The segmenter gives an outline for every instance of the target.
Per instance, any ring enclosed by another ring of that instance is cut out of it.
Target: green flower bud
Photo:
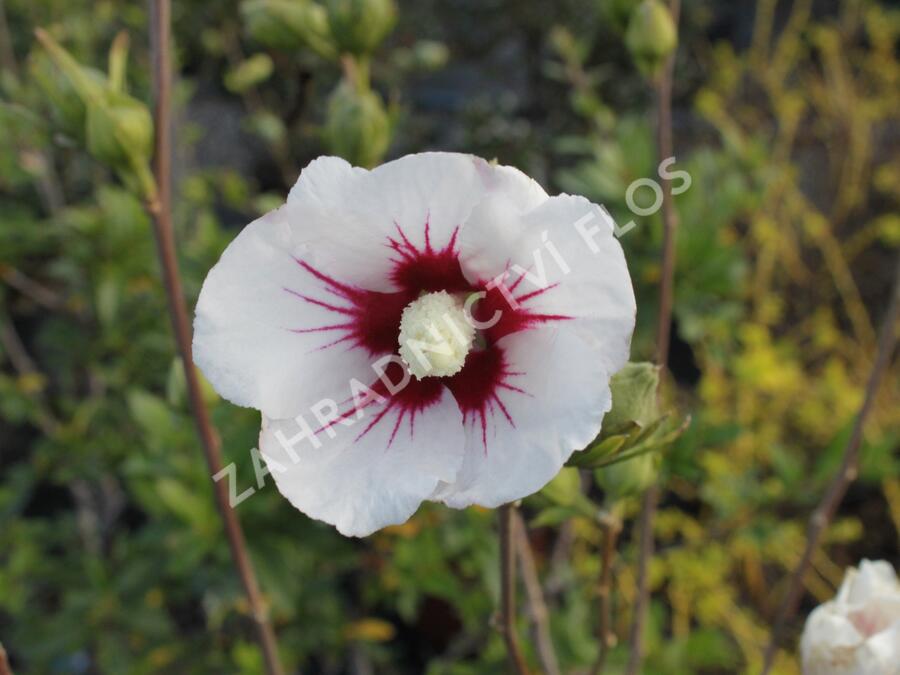
[[[341,52],[359,55],[365,55],[372,52],[383,40],[392,29],[396,21],[397,11],[394,0],[326,0],[326,6],[329,26],[333,38]]]
[[[324,58],[336,58],[338,50],[331,40],[327,15],[323,7],[308,0],[247,0],[241,4],[241,12],[249,35],[265,46],[287,50],[308,47]]]
[[[629,22],[625,38],[626,45],[641,72],[650,77],[658,75],[665,61],[677,47],[677,30],[669,9],[659,0],[643,0],[633,12]]]
[[[359,89],[346,81],[342,81],[329,98],[326,124],[324,130],[324,140],[330,152],[344,158],[356,166],[370,167],[378,164],[387,150],[391,140],[391,122],[379,96],[369,89]]]
[[[86,115],[86,108],[83,100],[69,79],[58,70],[46,54],[35,52],[32,58],[30,72],[32,78],[51,107],[53,119],[61,132],[81,143],[84,142]],[[92,82],[98,87],[104,87],[106,77],[101,71],[82,65],[81,69],[85,78]]]
[[[155,190],[148,166],[151,157],[154,131],[152,118],[145,104],[124,93],[125,68],[127,40],[118,37],[110,54],[111,77],[107,77],[81,65],[45,31],[38,29],[35,33],[51,59],[69,83],[85,108],[85,139],[88,150],[96,158],[118,172],[140,190],[144,197],[149,197]]]
[[[612,396],[612,407],[603,420],[603,436],[622,432],[634,423],[643,429],[659,417],[657,394],[659,383],[659,367],[646,362],[638,363],[629,362],[611,378],[610,385]]]
[[[625,497],[636,496],[642,493],[656,481],[660,459],[659,453],[651,452],[598,469],[594,472],[596,481],[605,491],[608,502],[613,503]]]
[[[86,138],[88,151],[100,161],[113,168],[120,170],[130,170],[140,163],[146,163],[152,155],[153,133],[153,121],[145,105],[133,98],[124,94],[114,94],[110,92],[102,103],[89,102],[87,106],[86,127]]]

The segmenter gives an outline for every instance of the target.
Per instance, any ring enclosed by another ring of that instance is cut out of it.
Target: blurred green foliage
[[[675,429],[689,412],[692,424],[667,452],[588,472],[571,468],[523,504],[561,664],[567,672],[585,669],[594,657],[601,507],[613,509],[626,523],[615,568],[615,629],[624,644],[634,595],[634,488],[658,471],[665,489],[657,523],[647,673],[732,673],[758,670],[769,621],[787,573],[801,554],[804,521],[834,469],[859,402],[900,237],[898,140],[900,12],[872,1],[846,0],[814,16],[810,1],[759,0],[750,15],[719,2],[684,3],[675,83],[675,168],[690,172],[692,188],[675,198],[679,219],[671,383],[664,406]],[[149,101],[150,77],[145,3],[121,0],[5,0],[0,28],[0,489],[0,637],[20,673],[262,672],[247,607],[234,574],[189,416],[169,329],[148,217],[128,187],[85,153],[86,107],[31,35],[41,26],[72,54],[99,87],[107,77],[136,101]],[[178,79],[176,217],[181,263],[190,299],[239,226],[278,204],[306,161],[326,151],[369,166],[398,153],[441,146],[497,158],[542,178],[547,187],[587,195],[637,227],[622,237],[639,300],[633,359],[652,356],[661,236],[660,216],[634,217],[624,201],[633,180],[657,177],[651,92],[628,56],[627,34],[637,2],[606,0],[547,3],[392,3],[387,0],[174,2]],[[505,655],[500,636],[489,629],[499,590],[494,513],[426,506],[409,522],[358,542],[303,517],[268,485],[238,507],[288,666],[310,673],[392,672],[465,675],[502,672]],[[832,595],[845,566],[864,556],[897,560],[900,519],[900,381],[894,364],[870,421],[861,473],[813,566],[806,608]],[[251,455],[259,424],[258,414],[229,405],[206,390],[228,459],[237,462],[239,491],[256,486]],[[132,36],[130,68],[107,57],[121,30]],[[799,673],[795,656],[785,650],[775,668],[782,675]],[[610,655],[610,672],[623,668],[627,648],[621,643]],[[628,434],[658,430],[650,421]]]

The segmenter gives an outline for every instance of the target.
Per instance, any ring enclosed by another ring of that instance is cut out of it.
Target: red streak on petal
[[[444,390],[444,385],[440,378],[428,377],[420,380],[413,377],[408,380],[407,385],[392,395],[384,381],[380,379],[371,385],[371,389],[389,401],[354,440],[359,440],[384,418],[389,413],[393,411],[397,416],[388,443],[388,448],[392,444],[405,417],[409,418],[411,438],[413,433],[414,420],[417,414],[433,406],[439,401]],[[384,373],[385,378],[394,383],[401,382],[404,376],[401,366],[395,362],[391,362],[386,367]]]
[[[339,281],[300,259],[295,259],[299,267],[319,281],[323,292],[344,302],[335,304],[285,288],[288,292],[304,301],[340,315],[340,322],[322,326],[289,329],[296,333],[344,331],[344,335],[318,347],[322,350],[348,341],[352,348],[363,348],[373,357],[396,353],[400,319],[404,308],[423,293],[442,291],[466,294],[483,290],[486,295],[471,308],[474,318],[482,322],[490,321],[497,310],[502,318],[493,326],[483,331],[486,347],[469,353],[463,368],[457,375],[447,378],[411,378],[404,388],[392,395],[380,379],[370,387],[388,402],[370,418],[355,440],[360,439],[390,414],[396,414],[388,445],[392,444],[405,419],[409,419],[410,437],[414,435],[416,415],[438,403],[445,386],[452,392],[466,423],[480,426],[483,445],[486,452],[488,420],[501,415],[512,428],[516,424],[501,396],[533,395],[508,381],[522,374],[509,369],[498,341],[507,335],[550,322],[569,320],[569,316],[531,312],[525,305],[528,301],[556,288],[556,284],[516,296],[518,308],[511,307],[499,288],[487,289],[485,282],[473,284],[466,280],[458,261],[457,240],[459,228],[455,229],[446,245],[436,249],[432,243],[429,217],[424,224],[424,248],[418,249],[396,222],[397,237],[388,237],[386,244],[394,253],[390,278],[398,290],[390,293],[370,291]],[[402,379],[401,367],[391,362],[385,374],[393,383]],[[345,420],[359,411],[351,400],[347,400],[348,409],[336,421]],[[508,289],[515,290],[524,278],[523,273]],[[360,409],[367,409],[374,401],[369,401]]]

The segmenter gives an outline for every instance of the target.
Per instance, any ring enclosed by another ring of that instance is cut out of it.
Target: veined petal
[[[352,304],[334,294],[328,284],[297,262],[312,257],[301,231],[291,220],[289,208],[283,207],[249,224],[231,244],[206,278],[196,307],[193,344],[193,359],[221,395],[237,405],[258,408],[268,416],[287,417],[307,410],[322,398],[344,399],[350,378],[370,378],[371,355],[346,338],[348,331],[340,326],[353,325]],[[330,272],[340,275],[349,271],[334,264]]]
[[[474,156],[455,153],[430,152],[405,156],[369,171],[352,167],[343,160],[331,157],[319,158],[306,167],[289,195],[288,204],[296,211],[297,225],[308,231],[307,238],[321,268],[327,270],[333,263],[354,270],[347,280],[369,290],[380,291],[401,290],[395,272],[411,258],[452,248],[458,232],[483,194],[486,162]]]
[[[556,324],[507,335],[498,344],[509,376],[497,389],[495,398],[489,401],[483,415],[468,415],[466,427],[467,440],[463,464],[455,483],[441,485],[431,498],[456,508],[476,504],[493,507],[527,496],[539,490],[556,475],[574,450],[584,448],[599,432],[603,416],[611,407],[608,372],[592,347],[565,325]]]
[[[510,297],[506,304],[529,314],[563,317],[581,337],[592,345],[610,373],[614,373],[627,362],[635,319],[636,305],[630,277],[621,247],[613,235],[611,218],[601,208],[580,197],[562,195],[537,201],[537,193],[524,184],[510,193],[530,192],[534,199],[520,208],[509,196],[508,188],[490,192],[473,211],[460,237],[460,258],[465,275],[472,281],[492,283]]]
[[[323,398],[339,398],[352,376],[364,381],[371,375],[370,364],[377,356],[395,351],[401,311],[423,288],[465,285],[453,250],[457,233],[482,192],[481,159],[459,154],[429,153],[408,156],[370,171],[353,168],[344,160],[328,157],[315,160],[302,173],[285,206],[249,224],[231,244],[206,279],[195,312],[194,360],[222,395],[236,404],[258,408],[271,418],[285,418],[301,413]]]
[[[438,383],[422,398],[410,389],[419,386],[413,381],[400,397],[364,406],[364,415],[349,427],[336,423],[315,433],[318,448],[307,437],[288,444],[303,430],[296,420],[265,420],[260,438],[260,449],[281,493],[298,509],[311,517],[334,525],[342,533],[349,536],[365,536],[383,527],[405,522],[434,490],[440,481],[453,481],[461,464],[465,440],[461,412],[449,392]],[[336,434],[332,439],[328,434],[329,428]]]

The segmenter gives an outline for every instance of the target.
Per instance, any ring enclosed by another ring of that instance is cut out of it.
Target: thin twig
[[[32,279],[14,267],[0,265],[0,279],[7,284],[37,304],[52,310],[66,310],[66,300],[52,289]]]
[[[896,341],[896,326],[900,304],[900,261],[898,261],[894,285],[886,314],[879,335],[876,355],[867,384],[863,403],[857,414],[851,433],[844,451],[841,466],[808,522],[806,546],[800,561],[794,571],[776,617],[770,640],[765,653],[762,674],[766,675],[771,669],[784,626],[795,612],[803,590],[805,577],[822,535],[834,516],[849,486],[858,475],[859,455],[865,422],[872,409],[880,383],[888,369]]]
[[[26,376],[38,373],[37,368],[33,360],[26,350],[22,341],[12,323],[11,319],[7,318],[0,321],[0,344],[7,355],[16,373],[21,376]]]
[[[5,9],[4,0],[0,0],[0,66],[14,75],[18,72],[18,67],[15,55],[13,50],[11,36],[8,25]]]
[[[513,510],[514,520],[514,535],[526,593],[528,610],[531,620],[535,649],[545,675],[561,675],[549,627],[549,615],[528,535],[525,523],[518,510]]]
[[[612,568],[618,535],[621,530],[621,521],[611,513],[603,513],[600,519],[600,524],[603,534],[603,544],[600,573],[597,590],[600,609],[599,616],[598,635],[599,651],[598,656],[591,671],[591,675],[599,675],[603,670],[609,649],[615,645],[616,637],[612,625]]]
[[[191,408],[211,475],[218,474],[223,465],[218,436],[214,430],[203,399],[191,352],[191,332],[177,262],[171,211],[170,76],[170,0],[153,0],[152,7],[153,59],[156,90],[155,125],[156,134],[154,172],[157,185],[157,196],[147,206],[154,222],[154,228],[174,332],[183,365]],[[241,527],[231,506],[225,482],[212,480],[214,491],[233,559],[245,590],[268,674],[283,675],[276,640],[251,562]]]
[[[43,378],[32,357],[30,356],[12,322],[11,317],[0,319],[0,346],[7,355],[14,370],[20,377],[37,376]],[[42,392],[38,392],[33,398],[35,405],[35,423],[44,435],[49,438],[55,436],[61,425],[47,405]]]
[[[662,214],[664,239],[663,244],[660,293],[658,314],[656,350],[656,362],[664,367],[667,363],[669,348],[674,289],[675,251],[675,238],[677,226],[677,219],[672,198],[671,180],[661,177],[663,191]],[[673,156],[672,111],[671,105],[675,54],[669,56],[656,85],[657,95],[657,139],[659,159],[661,161]],[[680,0],[670,0],[670,9],[673,21],[677,27],[680,11]]]
[[[636,675],[640,670],[644,655],[644,629],[649,600],[649,563],[654,553],[653,525],[659,496],[659,485],[653,484],[645,491],[641,506],[637,590],[630,636],[630,651],[626,674]],[[672,200],[671,181],[661,177],[663,197],[662,212],[664,234],[657,336],[656,361],[664,370],[668,359],[674,290],[675,242],[677,219]],[[657,141],[660,162],[673,155],[671,105],[675,52],[666,61],[656,86],[657,102]],[[669,6],[673,21],[677,27],[680,13],[680,0],[670,0]]]
[[[562,593],[570,582],[569,572],[571,568],[571,559],[572,547],[575,540],[574,526],[571,520],[566,520],[558,529],[555,541],[550,555],[549,568],[545,583],[545,595],[553,605],[554,598]]]
[[[505,504],[499,508],[500,567],[501,585],[500,630],[505,641],[510,663],[516,675],[529,675],[529,670],[520,646],[516,630],[516,600],[515,596],[516,580],[516,564],[512,538],[515,525],[514,504]]]
[[[9,665],[7,654],[5,649],[1,643],[0,646],[0,675],[14,675]]]

